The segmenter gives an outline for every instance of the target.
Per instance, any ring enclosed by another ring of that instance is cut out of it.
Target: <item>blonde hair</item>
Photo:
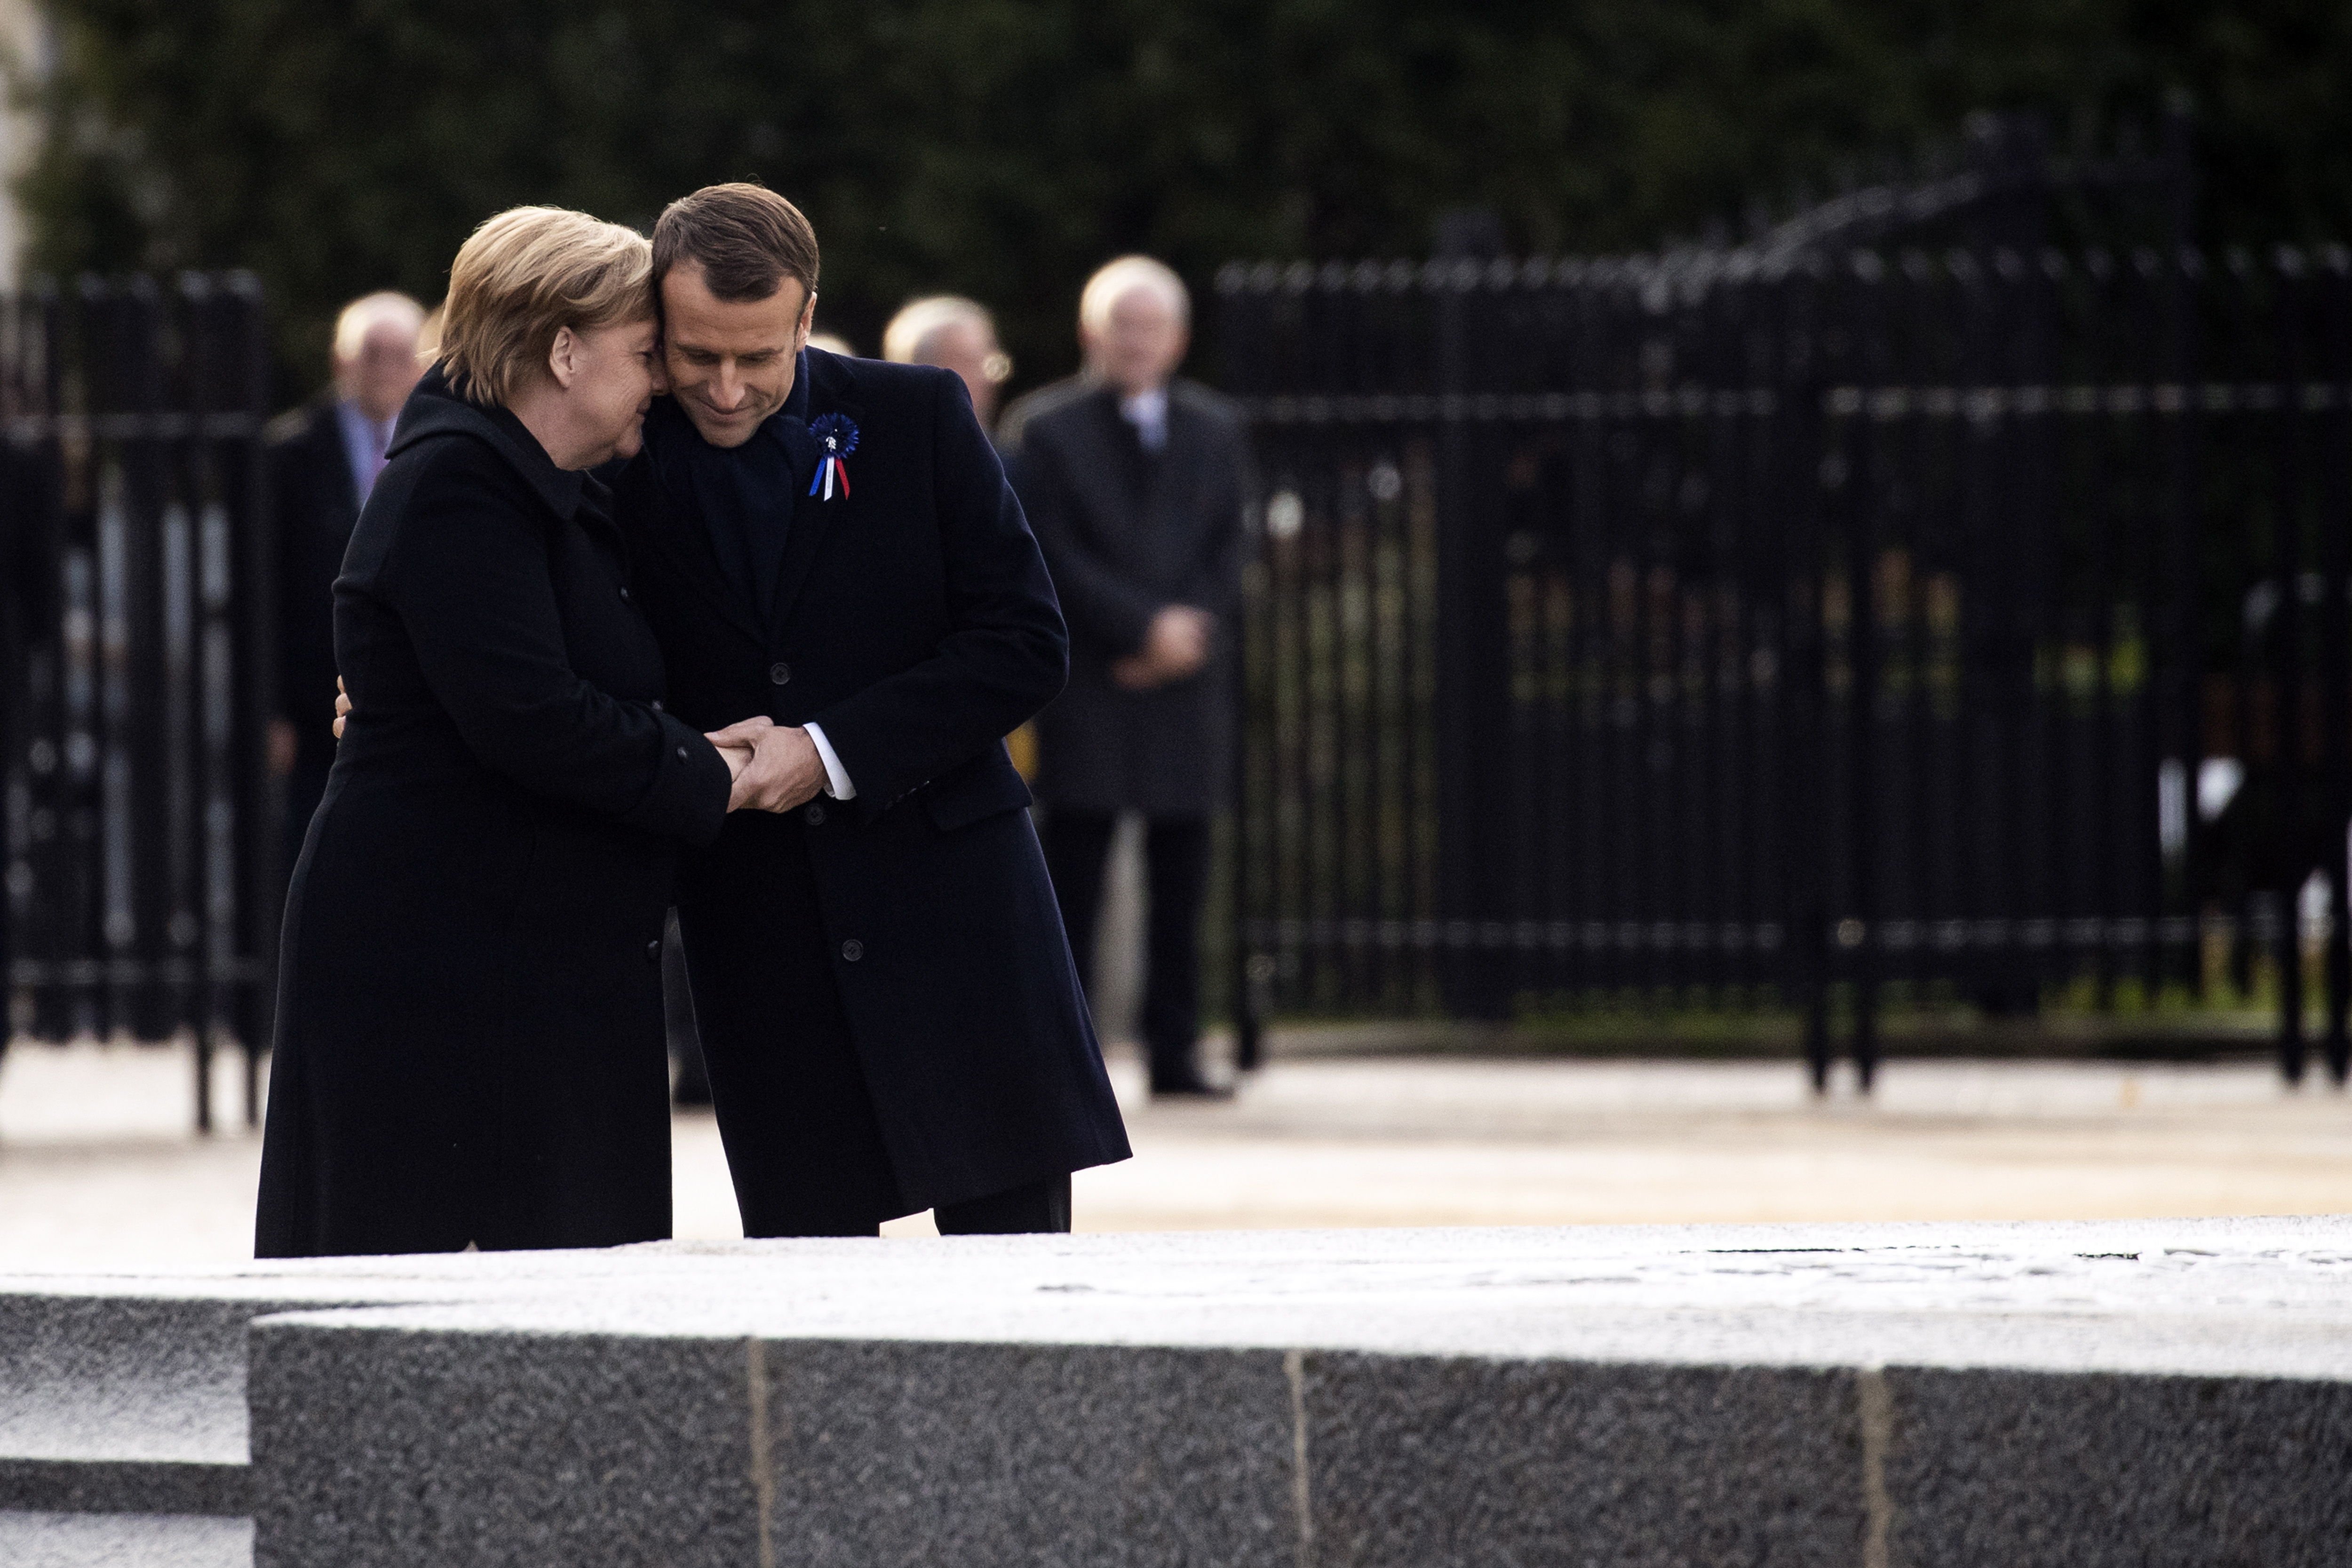
[[[1118,300],[1138,289],[1160,295],[1180,322],[1189,322],[1190,295],[1179,276],[1162,262],[1146,256],[1131,255],[1109,262],[1094,273],[1084,288],[1079,306],[1079,324],[1089,332],[1100,333],[1108,329],[1111,313]]]
[[[465,242],[453,264],[443,313],[439,362],[453,386],[471,401],[487,405],[507,404],[542,374],[557,334],[566,325],[578,331],[654,317],[651,247],[636,231],[566,209],[520,206],[489,218]]]
[[[367,336],[379,325],[393,324],[412,334],[420,332],[427,317],[420,302],[402,292],[384,290],[368,294],[348,303],[337,316],[332,337],[332,354],[337,363],[347,363],[357,360],[362,355]]]
[[[883,335],[884,359],[899,363],[929,363],[923,358],[936,335],[944,329],[956,324],[970,324],[993,342],[996,334],[992,315],[981,304],[962,296],[937,295],[910,300],[890,321]],[[1003,380],[1003,376],[992,374],[991,380]],[[1004,358],[1002,354],[993,354],[992,361]],[[1009,374],[1009,360],[1004,366]]]

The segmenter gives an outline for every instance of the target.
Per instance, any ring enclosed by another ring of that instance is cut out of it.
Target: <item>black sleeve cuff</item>
[[[724,823],[733,782],[724,757],[702,734],[665,713],[657,715],[662,741],[651,785],[637,805],[622,819],[630,826],[699,847],[715,842]]]

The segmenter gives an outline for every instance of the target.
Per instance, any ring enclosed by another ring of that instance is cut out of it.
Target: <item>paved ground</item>
[[[1276,1060],[1230,1106],[1129,1109],[1136,1160],[1078,1177],[1078,1221],[1084,1229],[1845,1219],[2109,1217],[2352,1212],[2352,1100],[2323,1088],[2288,1094],[2265,1067],[1913,1061],[1891,1066],[1874,1101],[1811,1100],[1794,1066],[1773,1063],[1507,1061],[1387,1058]],[[0,1269],[58,1262],[232,1260],[247,1255],[257,1139],[240,1131],[203,1141],[189,1134],[191,1068],[177,1050],[19,1047],[0,1060]],[[739,1235],[716,1131],[707,1115],[677,1121],[677,1230],[688,1237]],[[223,1063],[218,1103],[235,1106],[232,1071]],[[1137,1077],[1124,1061],[1114,1071],[1132,1102]],[[894,1225],[894,1234],[925,1234],[920,1217]]]

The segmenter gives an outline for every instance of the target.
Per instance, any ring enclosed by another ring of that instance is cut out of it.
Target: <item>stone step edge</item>
[[[192,1515],[233,1518],[250,1517],[252,1490],[249,1467],[243,1463],[0,1456],[0,1510],[127,1515]]]

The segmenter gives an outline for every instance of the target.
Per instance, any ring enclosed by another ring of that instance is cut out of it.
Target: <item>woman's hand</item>
[[[730,809],[756,809],[777,813],[796,809],[822,792],[826,777],[821,758],[804,728],[779,726],[764,716],[754,716],[706,737],[719,746],[750,746],[754,753],[751,767],[737,777]]]
[[[751,803],[743,779],[755,762],[758,739],[766,730],[773,728],[772,721],[762,716],[740,721],[721,731],[706,734],[706,740],[717,747],[729,767],[730,777],[730,798],[728,809],[730,813],[746,808]]]
[[[344,735],[347,719],[354,706],[348,693],[343,679],[339,676],[337,681],[336,716],[332,727],[333,735],[339,742]]]

